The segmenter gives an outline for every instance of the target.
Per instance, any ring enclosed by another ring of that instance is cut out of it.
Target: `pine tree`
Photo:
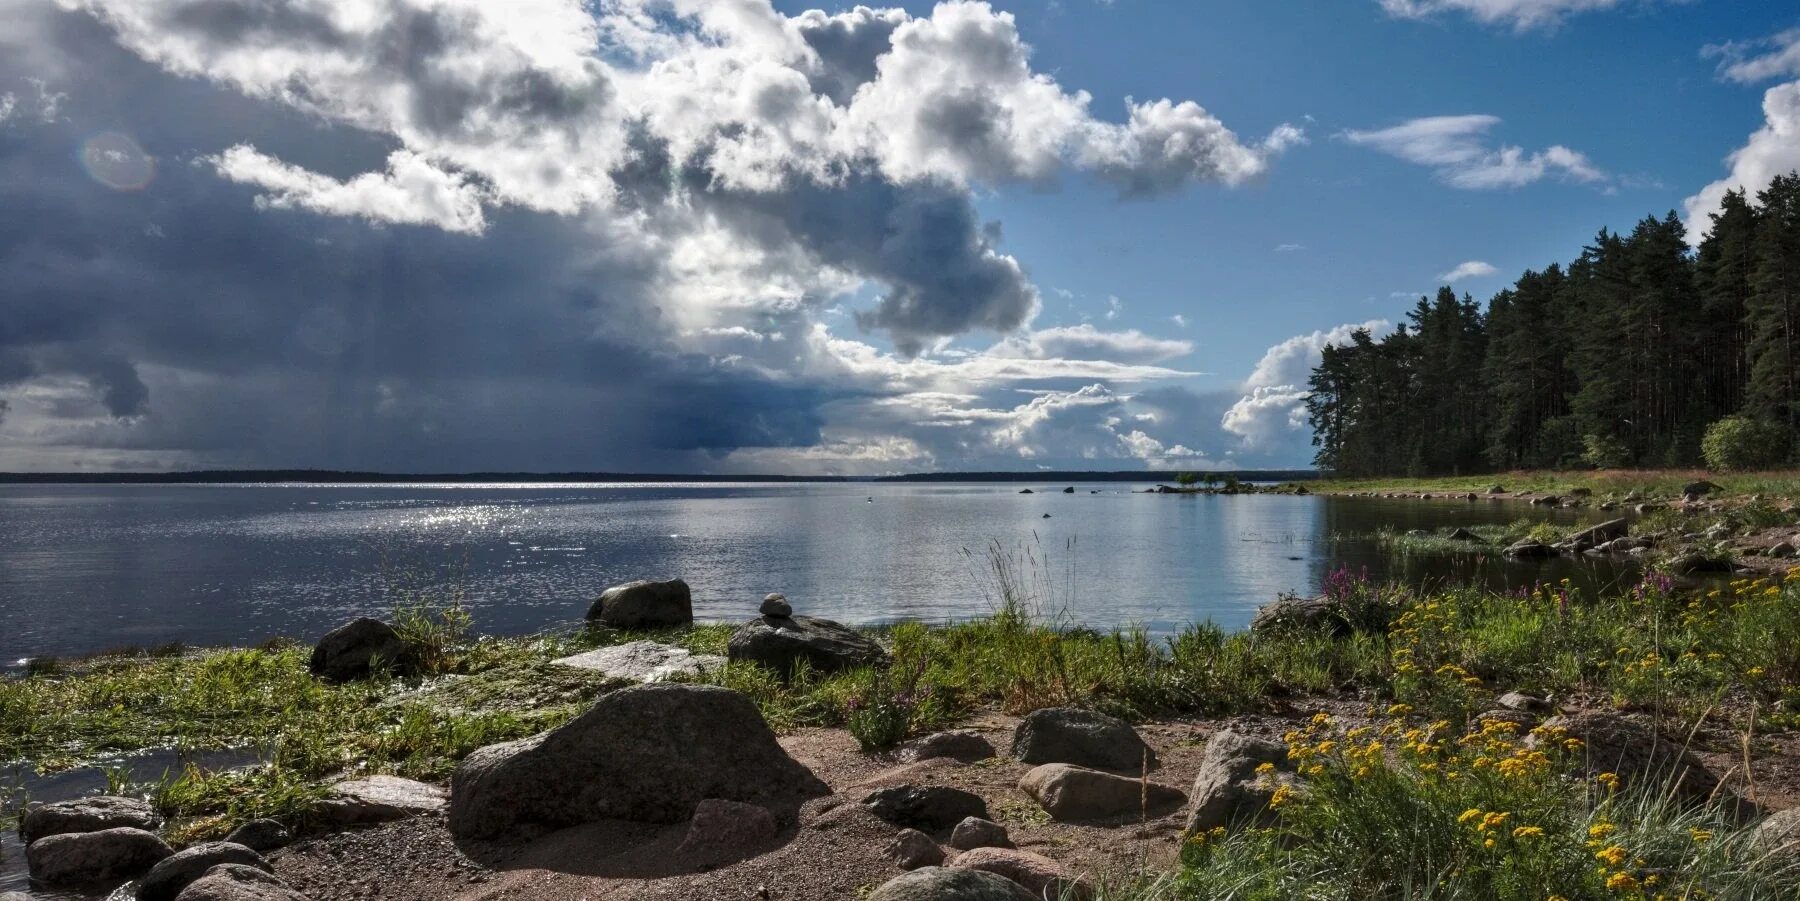
[[[1757,196],[1760,208],[1754,244],[1755,263],[1750,280],[1751,292],[1746,301],[1749,371],[1746,389],[1746,409],[1754,416],[1785,426],[1791,438],[1800,432],[1800,173],[1778,177]]]

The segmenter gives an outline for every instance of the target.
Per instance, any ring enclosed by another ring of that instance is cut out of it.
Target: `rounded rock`
[[[149,831],[156,830],[163,821],[148,802],[140,799],[117,796],[96,796],[35,806],[24,815],[19,828],[21,839],[28,845],[38,839],[57,834],[92,832],[121,827],[129,827]]]
[[[191,846],[159,862],[143,877],[136,894],[137,901],[174,901],[181,892],[216,866],[223,864],[238,864],[266,871],[271,869],[260,854],[248,847],[228,842],[208,842]]]
[[[765,597],[759,609],[759,613],[764,616],[775,617],[792,617],[793,609],[783,594],[771,593]]]
[[[1031,764],[1064,763],[1104,770],[1137,772],[1158,767],[1157,755],[1133,728],[1121,720],[1094,711],[1076,708],[1044,708],[1026,715],[1015,729],[1012,754],[1022,762]]]
[[[182,891],[175,901],[308,901],[303,895],[272,875],[254,867],[237,864],[223,864],[213,868]]]
[[[1005,827],[989,820],[975,817],[967,817],[955,826],[949,840],[950,846],[959,850],[966,851],[978,848],[1012,848],[1013,844]]]
[[[869,895],[867,901],[1042,901],[1019,884],[1002,876],[980,870],[925,867],[898,877],[882,885]]]
[[[142,874],[174,852],[154,833],[131,827],[116,827],[92,832],[57,834],[38,839],[26,848],[29,870],[34,879],[47,885],[76,885],[128,879]]]
[[[931,837],[915,829],[907,828],[899,831],[884,852],[886,857],[901,869],[909,871],[942,864],[945,858],[945,852]]]

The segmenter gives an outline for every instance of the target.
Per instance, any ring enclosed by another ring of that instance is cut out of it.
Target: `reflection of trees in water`
[[[1596,522],[1604,518],[1600,511],[1547,509],[1514,503],[1398,500],[1350,498],[1321,498],[1320,538],[1326,551],[1317,558],[1316,585],[1322,585],[1327,574],[1343,565],[1357,571],[1366,568],[1372,580],[1396,582],[1426,590],[1473,584],[1502,592],[1568,578],[1573,586],[1591,595],[1633,585],[1642,569],[1632,560],[1617,557],[1565,556],[1540,560],[1507,559],[1498,545],[1467,553],[1399,553],[1378,543],[1372,536],[1380,529],[1436,531],[1455,527],[1511,523],[1523,519],[1564,524]]]

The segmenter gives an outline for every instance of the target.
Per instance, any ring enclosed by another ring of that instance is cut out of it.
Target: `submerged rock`
[[[784,676],[791,675],[796,665],[803,660],[815,671],[829,673],[873,665],[884,665],[888,659],[887,652],[876,642],[855,630],[833,621],[805,616],[764,616],[746,622],[735,631],[728,643],[728,658],[733,661],[754,662],[771,668]]]
[[[33,879],[48,885],[85,885],[132,878],[142,874],[174,852],[154,833],[131,827],[116,827],[89,832],[55,834],[34,841],[27,848],[28,867]]]
[[[637,682],[659,682],[678,677],[698,677],[724,664],[725,658],[715,655],[695,655],[686,649],[645,640],[594,650],[554,660],[556,664],[600,673],[611,678],[631,680]]]
[[[482,748],[463,761],[452,780],[449,828],[459,838],[498,838],[522,826],[564,827],[606,819],[672,824],[689,819],[703,799],[721,799],[777,807],[798,805],[804,799],[831,793],[829,787],[785,753],[753,703],[741,693],[718,687],[664,683],[631,687],[604,695],[585,713],[561,727],[533,738]]]
[[[1067,763],[1100,769],[1136,772],[1158,767],[1156,754],[1129,724],[1105,714],[1078,708],[1044,708],[1026,715],[1015,729],[1012,748],[1013,756],[1026,764]]]
[[[333,681],[349,681],[366,677],[378,668],[399,666],[406,656],[407,645],[391,625],[371,618],[361,617],[326,634],[317,644],[310,659],[309,668],[314,675]]]
[[[868,896],[867,901],[1044,901],[1041,897],[1033,895],[1021,885],[1003,876],[981,870],[947,868],[931,866],[918,869],[884,883]]]
[[[163,821],[148,802],[140,799],[117,796],[97,796],[34,806],[23,817],[19,829],[21,839],[28,845],[38,839],[57,834],[91,832],[120,827],[129,827],[149,831],[157,829]]]
[[[607,588],[593,603],[586,616],[588,621],[619,629],[638,629],[687,626],[693,623],[691,593],[688,585],[681,578],[665,581],[641,580]]]

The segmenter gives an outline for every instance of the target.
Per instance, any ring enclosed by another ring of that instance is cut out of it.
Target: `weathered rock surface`
[[[867,901],[1043,901],[1012,880],[984,870],[925,867],[900,876],[882,885],[869,895]]]
[[[746,622],[735,631],[728,643],[729,660],[759,663],[785,675],[791,674],[798,663],[803,660],[815,671],[828,673],[887,663],[887,652],[870,638],[837,622],[812,617],[796,615],[783,617],[765,616]]]
[[[1221,827],[1262,824],[1268,821],[1268,803],[1277,784],[1275,780],[1260,778],[1256,770],[1266,763],[1283,770],[1288,764],[1286,746],[1280,743],[1225,729],[1213,735],[1207,744],[1191,792],[1193,804],[1188,814],[1185,832],[1190,835]]]
[[[1499,706],[1506,709],[1520,712],[1541,714],[1551,712],[1552,704],[1545,698],[1539,697],[1516,691],[1512,691],[1502,695],[1495,701]]]
[[[140,875],[174,852],[152,832],[130,827],[115,827],[91,832],[53,834],[34,841],[26,848],[30,873],[35,880],[48,885],[80,885],[127,879]]]
[[[292,833],[278,821],[271,819],[259,819],[247,822],[235,829],[226,837],[225,841],[247,847],[258,852],[268,852],[285,846],[291,843],[293,839]]]
[[[901,759],[913,762],[940,758],[950,758],[966,763],[970,763],[995,757],[998,753],[991,742],[980,733],[973,730],[951,730],[926,736],[903,745],[900,750]]]
[[[1325,632],[1335,636],[1349,635],[1354,629],[1339,604],[1324,596],[1307,598],[1291,596],[1285,596],[1272,603],[1259,608],[1251,621],[1251,631],[1266,633],[1288,631]]]
[[[1137,818],[1180,805],[1186,801],[1186,795],[1174,788],[1084,767],[1059,763],[1041,765],[1031,770],[1021,780],[1019,787],[1055,819],[1070,822],[1107,822]]]
[[[942,786],[901,785],[877,790],[864,797],[862,804],[879,818],[895,825],[933,833],[948,830],[968,817],[988,818],[988,809],[983,798],[964,790]]]
[[[697,805],[686,835],[676,852],[709,855],[732,855],[748,853],[767,846],[774,841],[779,831],[777,821],[767,808],[757,805],[718,799],[705,799]]]
[[[1800,806],[1772,814],[1757,826],[1752,836],[1752,842],[1758,850],[1766,854],[1779,855],[1788,859],[1800,858]]]
[[[176,901],[307,901],[304,895],[288,886],[278,878],[255,867],[236,864],[223,864],[213,868],[182,891]]]
[[[1570,535],[1566,540],[1588,547],[1592,547],[1627,536],[1629,529],[1627,519],[1614,519],[1593,526]]]
[[[245,846],[227,842],[206,842],[189,847],[157,863],[141,880],[136,896],[139,901],[174,901],[181,892],[216,866],[223,864],[238,864],[266,871],[270,870],[268,863],[255,851]]]
[[[1006,848],[984,847],[963,852],[950,861],[951,868],[988,872],[1004,877],[1024,887],[1033,897],[1066,901],[1085,901],[1092,897],[1092,886],[1056,861],[1035,853]]]
[[[945,858],[945,852],[931,837],[915,829],[908,828],[900,830],[884,851],[885,855],[901,869],[909,871],[942,864]]]
[[[641,580],[607,588],[592,604],[586,616],[587,620],[618,629],[637,629],[686,626],[693,623],[691,593],[688,585],[681,578],[665,581]]]
[[[1013,756],[1026,764],[1065,763],[1099,769],[1135,772],[1159,766],[1156,755],[1131,726],[1116,718],[1093,711],[1076,708],[1045,708],[1026,715],[1015,729],[1012,750]]]
[[[989,820],[975,817],[967,817],[954,827],[948,843],[952,847],[963,851],[986,847],[1011,848],[1013,844],[1005,827]]]
[[[686,649],[645,640],[592,650],[553,661],[559,665],[598,672],[609,677],[640,682],[659,682],[679,677],[698,677],[724,664],[726,659],[717,655],[695,655]]]
[[[149,831],[161,826],[162,819],[148,802],[140,799],[116,796],[96,796],[33,806],[25,815],[20,824],[20,838],[27,844],[51,835],[97,831],[120,827],[129,827]]]
[[[449,798],[444,789],[430,784],[388,775],[378,775],[339,783],[332,788],[331,794],[313,807],[313,814],[323,823],[334,828],[377,824],[437,813],[445,809]]]
[[[525,823],[559,828],[606,818],[672,824],[689,819],[700,801],[711,798],[771,806],[779,810],[831,790],[781,748],[753,703],[740,693],[717,687],[665,683],[627,688],[602,696],[588,711],[565,725],[540,736],[479,749],[459,766],[451,783],[450,828],[460,838],[496,838]]]
[[[1648,784],[1663,787],[1675,785],[1675,795],[1696,802],[1712,797],[1719,788],[1718,780],[1691,751],[1643,723],[1619,714],[1601,711],[1589,711],[1553,717],[1543,723],[1544,729],[1560,729],[1584,744],[1580,754],[1582,770],[1591,775],[1609,772],[1618,775],[1624,785]],[[1547,740],[1537,734],[1525,739],[1526,746],[1535,747]]]
[[[790,617],[794,611],[784,595],[777,593],[772,593],[766,596],[759,608],[759,613],[764,616],[785,617]]]
[[[1516,558],[1544,558],[1557,556],[1558,552],[1556,548],[1531,539],[1524,539],[1506,548],[1504,552],[1505,556]]]
[[[310,671],[315,675],[332,681],[348,681],[366,677],[378,667],[398,667],[406,657],[407,645],[391,625],[363,616],[329,632],[316,645],[310,659]]]

